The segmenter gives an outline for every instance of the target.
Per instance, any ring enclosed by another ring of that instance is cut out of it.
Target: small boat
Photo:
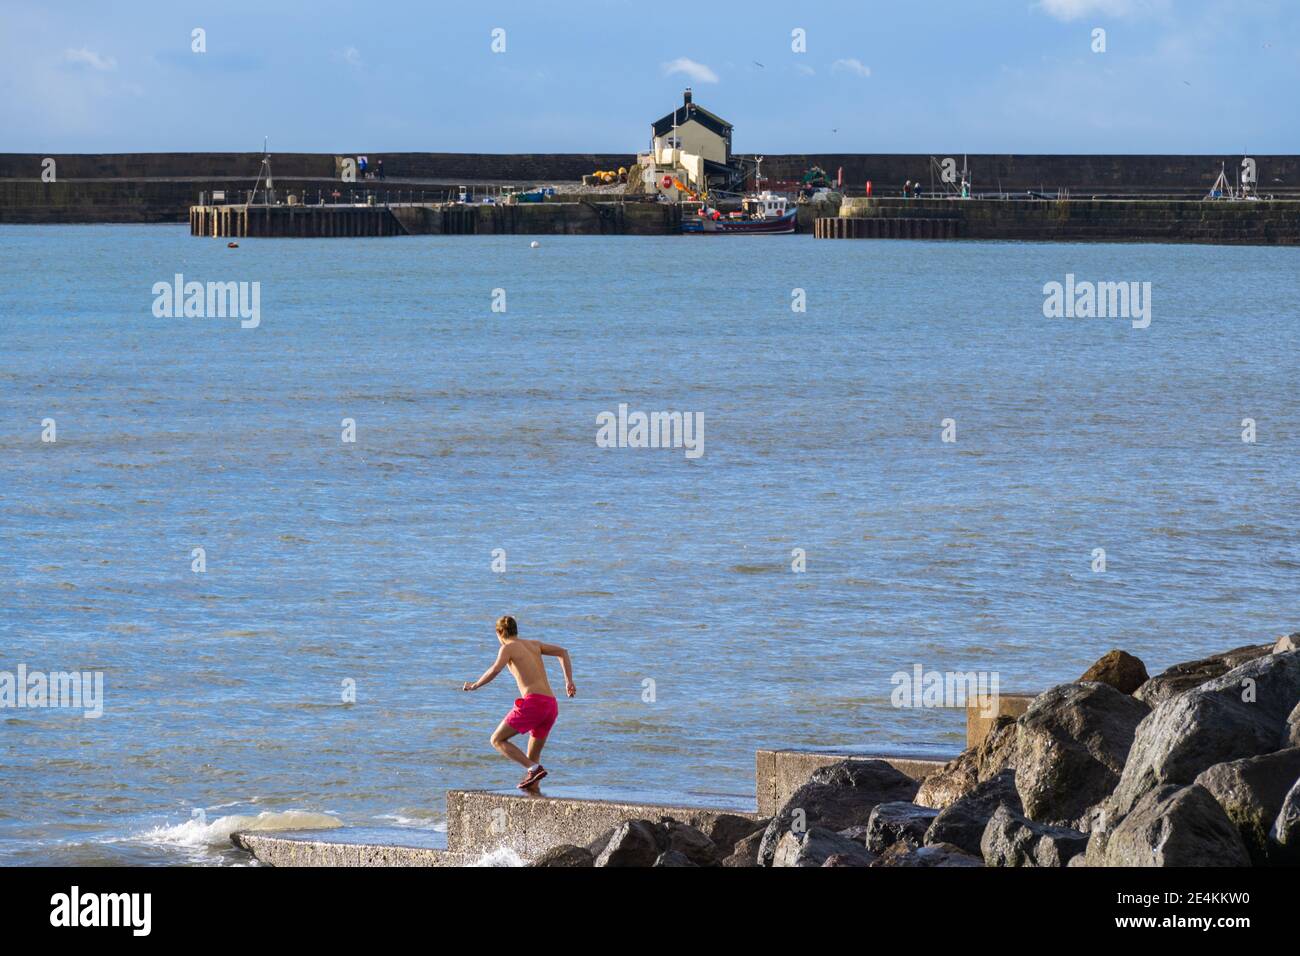
[[[725,215],[701,202],[683,204],[681,231],[685,234],[791,234],[795,232],[797,212],[786,197],[765,190],[760,193],[748,195],[742,200],[742,210]]]

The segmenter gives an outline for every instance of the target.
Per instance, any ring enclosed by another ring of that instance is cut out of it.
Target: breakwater
[[[954,238],[1027,241],[1178,242],[1221,244],[1300,245],[1300,200],[1247,201],[1139,200],[1026,200],[846,198],[835,216],[817,218],[813,233],[820,238]]]
[[[189,207],[216,189],[240,200],[255,183],[261,157],[258,153],[189,153],[79,154],[0,153],[0,222],[186,222]],[[360,150],[356,153],[274,153],[272,162],[279,192],[309,197],[319,192],[435,191],[462,184],[521,185],[577,182],[590,171],[633,165],[633,154],[583,153],[559,154],[393,153]],[[1196,200],[1207,194],[1222,167],[1233,180],[1242,157],[1226,155],[937,154],[932,158],[968,165],[976,193],[1010,195],[1063,189],[1076,198],[1146,196]],[[905,180],[921,181],[927,190],[942,189],[928,154],[835,154],[767,154],[762,165],[765,179],[787,183],[799,180],[810,167],[819,166],[833,177],[842,172],[845,193],[861,196],[869,179],[877,196],[896,196]],[[1300,155],[1255,155],[1259,195],[1300,199]],[[384,160],[387,180],[344,181],[344,159],[358,154]]]

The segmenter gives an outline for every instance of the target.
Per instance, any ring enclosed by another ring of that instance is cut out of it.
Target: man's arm
[[[492,681],[505,667],[509,660],[509,647],[503,644],[494,663],[475,683],[465,682],[462,689],[466,691],[472,691]]]
[[[542,655],[555,656],[559,658],[566,683],[566,692],[569,697],[576,696],[576,687],[573,680],[571,660],[568,651],[560,646],[542,643],[540,647]]]

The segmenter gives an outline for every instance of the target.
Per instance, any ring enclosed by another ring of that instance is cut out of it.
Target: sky
[[[650,122],[674,109],[689,84],[698,103],[735,125],[734,150],[749,153],[911,152],[920,153],[1300,153],[1300,2],[1293,0],[968,0],[744,2],[686,5],[606,0],[456,4],[425,0],[275,2],[163,0],[0,0],[0,152],[254,151],[269,137],[272,152],[634,152],[647,146]],[[202,30],[204,52],[195,52],[195,29]]]

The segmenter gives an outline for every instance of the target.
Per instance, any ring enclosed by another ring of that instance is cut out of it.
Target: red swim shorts
[[[533,738],[543,740],[547,737],[558,716],[558,703],[554,696],[533,693],[515,701],[514,706],[504,719],[507,724],[519,733],[530,733]]]

